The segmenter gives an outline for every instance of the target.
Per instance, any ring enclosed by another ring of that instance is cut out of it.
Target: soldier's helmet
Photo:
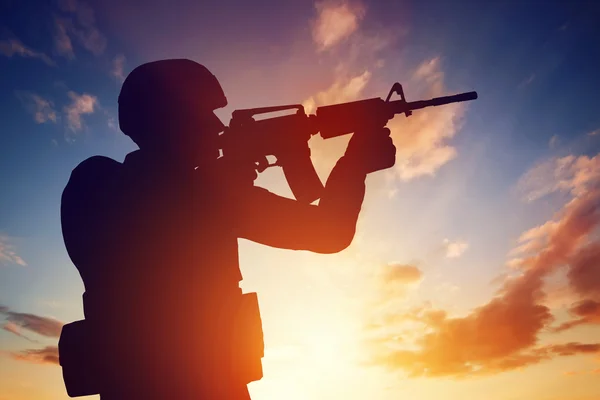
[[[157,135],[164,135],[175,129],[179,129],[194,121],[212,125],[213,132],[215,127],[224,128],[223,124],[214,113],[214,110],[227,106],[227,99],[217,79],[205,66],[188,59],[170,59],[151,62],[136,67],[127,77],[122,86],[118,101],[119,126],[121,131],[127,135],[141,147],[146,142],[155,141]]]

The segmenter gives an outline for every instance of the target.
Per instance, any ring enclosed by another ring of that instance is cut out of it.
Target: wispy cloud
[[[75,58],[74,50],[71,39],[67,33],[67,29],[70,24],[69,20],[62,18],[57,17],[55,20],[54,43],[54,47],[57,53],[62,56],[66,57],[67,59],[71,59]]]
[[[121,55],[116,56],[113,61],[113,67],[111,72],[113,76],[118,80],[116,81],[123,82],[125,79],[124,70],[125,56],[121,54]]]
[[[365,14],[365,6],[357,2],[352,3],[346,0],[326,0],[315,3],[318,16],[313,23],[312,32],[313,39],[321,52],[341,42],[355,32]]]
[[[371,74],[368,70],[347,80],[340,80],[333,83],[330,87],[325,90],[320,92],[304,101],[303,104],[307,113],[313,113],[318,106],[340,103],[356,100],[361,94],[371,78]]]
[[[35,58],[40,60],[50,66],[56,66],[55,62],[51,58],[45,54],[41,52],[36,51],[24,45],[20,40],[16,39],[10,39],[6,40],[0,40],[0,53],[8,57],[11,57],[15,55],[28,58]]]
[[[17,352],[11,352],[10,356],[16,360],[29,362],[39,364],[46,364],[59,365],[59,357],[58,350],[57,346],[48,346],[43,348],[37,349],[29,349]]]
[[[21,329],[23,329],[37,334],[43,336],[56,338],[60,336],[63,323],[53,318],[44,317],[33,314],[16,312],[11,310],[6,307],[0,307],[0,314],[4,315],[8,324],[10,324],[11,332],[19,335]],[[17,328],[19,333],[17,333]]]
[[[55,20],[55,47],[58,53],[68,58],[75,57],[72,43],[72,39],[76,40],[80,45],[93,54],[97,56],[103,53],[106,48],[107,42],[105,37],[96,26],[95,15],[93,8],[86,2],[79,0],[61,0],[59,3],[60,9],[70,17],[57,17]]]
[[[77,132],[82,130],[84,126],[82,119],[82,115],[88,114],[92,114],[98,106],[98,100],[95,96],[85,93],[81,95],[69,90],[68,95],[71,100],[70,104],[64,107],[64,111],[66,115],[68,128],[73,132]]]
[[[12,243],[12,240],[8,236],[4,235],[0,235],[0,264],[14,264],[22,266],[27,266],[26,262],[16,253],[15,247]]]
[[[457,258],[461,256],[469,247],[468,242],[461,240],[452,241],[448,239],[444,239],[443,244],[446,251],[446,258]]]
[[[577,326],[591,324],[600,324],[600,302],[592,299],[586,299],[572,305],[569,311],[574,318],[569,321],[563,323],[554,329],[555,332],[559,332],[573,328]]]
[[[20,326],[13,322],[10,321],[5,323],[2,327],[2,329],[8,332],[18,336],[32,342],[36,342],[34,340],[28,337],[21,332],[21,330]]]
[[[531,74],[519,84],[519,88],[521,88],[530,85],[536,78],[536,74],[534,73]]]
[[[29,113],[33,115],[35,121],[40,124],[48,122],[57,123],[57,114],[54,108],[53,102],[37,94],[25,91],[16,91],[15,94]]]
[[[118,131],[118,124],[117,119],[111,116],[110,116],[108,117],[107,118],[107,124],[108,126],[111,130]]]
[[[543,162],[539,163],[522,176],[517,184],[517,190],[525,201],[531,202],[555,192],[565,192],[575,196],[586,192],[589,188],[597,186],[600,182],[600,154],[593,157],[568,155],[563,157],[550,159]]]
[[[457,150],[448,143],[461,128],[464,111],[464,106],[458,102],[440,107],[421,109],[408,118],[400,114],[390,121],[387,126],[392,132],[391,136],[397,149],[397,161],[394,169],[401,180],[409,180],[423,176],[434,176],[437,170],[457,156]],[[413,73],[412,79],[415,84],[425,84],[427,96],[440,96],[446,94],[444,82],[444,75],[439,57],[435,57],[420,64]]]

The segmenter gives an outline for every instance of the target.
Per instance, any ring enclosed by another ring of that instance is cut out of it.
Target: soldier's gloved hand
[[[369,173],[389,168],[395,165],[396,155],[396,148],[393,144],[390,134],[389,128],[381,128],[365,131],[359,131],[354,133],[349,143],[344,157],[354,166],[361,171],[368,174]]]

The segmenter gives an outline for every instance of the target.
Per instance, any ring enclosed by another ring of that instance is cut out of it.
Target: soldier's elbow
[[[324,254],[333,254],[338,253],[344,250],[350,246],[354,238],[355,234],[355,230],[337,230],[334,232],[330,232],[330,234],[319,244],[317,252]]]

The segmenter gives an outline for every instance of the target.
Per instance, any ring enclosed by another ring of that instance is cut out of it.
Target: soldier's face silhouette
[[[174,123],[177,128],[172,131],[172,135],[169,135],[169,142],[167,146],[171,150],[174,157],[178,158],[177,162],[189,166],[199,167],[210,166],[219,156],[219,149],[217,140],[219,133],[223,131],[224,125],[212,111],[205,111],[197,110],[193,115],[189,115]]]
[[[225,126],[212,111],[202,107],[189,98],[170,98],[167,107],[161,110],[159,118],[151,118],[145,136],[145,141],[139,145],[143,151],[153,154],[164,162],[174,165],[186,167],[205,167],[210,168],[219,155],[219,149],[217,141],[219,133],[223,131]]]

